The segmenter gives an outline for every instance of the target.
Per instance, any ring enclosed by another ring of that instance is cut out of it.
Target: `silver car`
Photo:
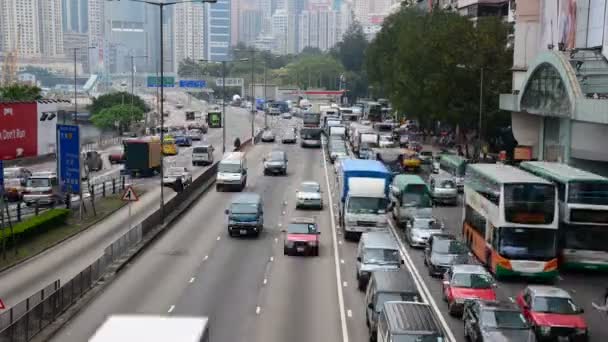
[[[458,189],[455,178],[448,175],[442,174],[437,175],[431,175],[429,182],[429,186],[434,203],[438,203],[456,205],[458,204]]]
[[[27,179],[25,189],[23,193],[23,201],[29,206],[37,204],[38,205],[54,205],[61,202],[61,192],[57,176],[54,172],[40,172],[33,174]]]
[[[323,202],[321,192],[321,188],[319,183],[312,181],[307,181],[302,183],[297,191],[296,196],[296,208],[308,208],[312,207],[317,208],[322,211],[323,207]]]
[[[431,235],[444,233],[444,223],[433,217],[426,217],[414,216],[406,225],[406,237],[410,246],[415,247],[425,247]]]

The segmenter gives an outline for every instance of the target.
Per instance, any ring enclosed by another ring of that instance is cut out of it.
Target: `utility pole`
[[[264,59],[264,86],[263,90],[264,98],[264,107],[263,105],[264,113],[264,127],[268,129],[267,106],[267,61],[268,60]]]
[[[227,152],[226,151],[226,113],[225,109],[226,103],[226,83],[225,79],[226,69],[226,61],[221,61],[222,67],[222,135],[223,153]]]
[[[254,141],[254,123],[256,111],[255,94],[255,89],[254,87],[255,83],[254,79],[255,79],[254,71],[255,65],[255,51],[252,47],[251,52],[251,67],[252,65],[251,74],[251,138],[252,144]]]
[[[131,105],[130,112],[131,118],[133,118],[134,100],[135,93],[134,92],[134,59],[137,58],[146,58],[149,56],[136,56],[132,55],[130,56],[131,66]],[[145,126],[147,126],[147,117],[145,117]],[[145,132],[145,128],[144,126],[144,130]]]

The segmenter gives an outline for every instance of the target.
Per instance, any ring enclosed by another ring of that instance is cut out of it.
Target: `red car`
[[[283,231],[287,233],[284,242],[284,255],[306,255],[319,256],[319,247],[320,241],[319,237],[320,233],[313,218],[294,218],[288,226],[286,230]]]
[[[110,163],[113,164],[119,164],[124,162],[125,160],[125,156],[124,152],[116,152],[118,153],[113,153],[109,154],[108,158]]]
[[[588,327],[582,314],[583,310],[574,303],[569,293],[562,289],[550,286],[527,286],[518,296],[516,300],[524,315],[533,326],[538,341],[566,341],[571,342],[588,341]]]
[[[448,310],[451,315],[456,316],[461,316],[463,312],[465,301],[473,299],[473,300],[496,301],[497,298],[495,290],[496,284],[492,277],[483,266],[479,265],[465,264],[453,265],[445,272],[442,287],[444,300],[448,302]]]

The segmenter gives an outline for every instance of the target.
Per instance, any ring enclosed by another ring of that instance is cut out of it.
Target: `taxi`
[[[496,301],[497,297],[495,289],[496,284],[489,272],[481,265],[466,264],[452,265],[444,274],[442,286],[444,300],[448,302],[448,311],[451,316],[462,316],[464,305],[467,300],[473,300]]]
[[[178,149],[174,138],[170,136],[167,136],[163,138],[162,147],[162,151],[163,155],[177,155],[178,153]]]
[[[319,251],[320,239],[319,237],[320,233],[313,218],[293,218],[288,225],[286,230],[283,230],[286,234],[284,241],[284,255],[302,255],[319,256]]]

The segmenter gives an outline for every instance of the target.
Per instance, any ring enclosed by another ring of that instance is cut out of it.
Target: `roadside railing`
[[[103,180],[89,187],[87,183],[83,183],[83,200],[88,200],[100,198],[117,194],[124,190],[128,181],[127,176],[120,176],[109,179]],[[19,222],[30,217],[39,215],[41,213],[51,208],[59,206],[44,206],[36,202],[28,206],[22,201],[14,203],[9,203],[8,214],[10,222]],[[70,200],[69,208],[77,208],[81,200],[76,196]],[[67,207],[69,205],[63,204]]]
[[[108,272],[116,272],[119,262],[128,260],[128,256],[133,254],[138,248],[142,248],[166,227],[161,220],[160,209],[156,211],[128,231],[104,249],[103,255],[65,284],[60,287],[59,280],[53,283],[53,291],[48,287],[29,298],[24,307],[21,303],[0,315],[0,342],[25,342],[29,341],[55,320],[96,284]],[[191,196],[197,192],[201,192],[209,188],[215,181],[218,163],[214,163],[187,187],[170,200],[165,203],[164,208],[166,215],[165,224],[178,216],[184,205]],[[244,148],[252,144],[251,139],[247,139],[240,145]],[[35,296],[37,300],[30,300]],[[259,139],[260,133],[255,138]]]
[[[82,151],[85,152],[103,149],[115,145],[119,145],[122,143],[123,137],[98,137],[100,138],[90,141],[86,142],[82,144]]]

